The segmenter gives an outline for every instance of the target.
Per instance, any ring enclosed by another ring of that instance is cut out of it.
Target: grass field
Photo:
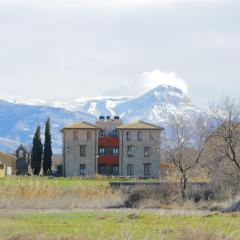
[[[0,240],[28,240],[32,239],[45,240],[79,240],[154,240],[240,240],[240,214],[210,214],[203,211],[197,212],[196,209],[202,209],[190,202],[190,208],[183,207],[184,215],[176,213],[174,209],[181,207],[179,204],[173,203],[160,204],[159,195],[150,201],[156,200],[156,207],[166,206],[166,208],[173,208],[163,213],[161,209],[147,210],[142,210],[143,205],[138,209],[107,209],[122,206],[126,197],[123,192],[117,189],[112,189],[109,185],[109,181],[121,181],[122,179],[97,178],[93,179],[65,178],[51,179],[44,177],[11,177],[9,178],[0,179]],[[146,197],[151,199],[153,192],[147,192]],[[185,209],[191,209],[192,213]],[[128,181],[136,181],[131,179]],[[152,202],[149,206],[153,206]]]
[[[102,240],[114,239],[119,240],[175,240],[179,239],[184,240],[218,240],[222,239],[231,240],[236,240],[240,239],[240,215],[235,214],[229,215],[188,216],[164,216],[152,213],[142,212],[106,212],[96,211],[94,212],[70,213],[37,213],[8,214],[0,216],[0,239],[66,239],[72,239],[89,240],[93,239]]]
[[[39,177],[35,177],[33,176],[29,177],[13,176],[15,177],[10,177],[0,178],[0,187],[4,185],[31,184],[29,185],[34,184],[38,182],[42,184],[46,184],[53,185],[61,187],[73,187],[82,185],[87,186],[108,186],[110,180],[106,178],[96,179],[91,179],[71,178],[55,178]]]
[[[78,209],[101,208],[109,208],[123,206],[129,206],[129,200],[137,203],[134,206],[141,204],[140,208],[198,208],[207,209],[209,205],[209,202],[201,202],[201,204],[193,204],[192,200],[183,203],[177,199],[181,200],[179,192],[169,186],[153,188],[155,187],[146,186],[131,188],[131,193],[117,188],[111,188],[109,183],[113,181],[137,181],[141,181],[136,179],[110,178],[99,177],[86,179],[87,178],[59,178],[37,177],[17,177],[0,178],[0,209],[14,209],[18,208],[29,209]],[[150,179],[146,180],[141,180],[142,182],[153,181],[158,181],[155,179]]]
[[[142,182],[159,182],[159,180],[157,179],[139,179],[129,178],[111,177],[97,176],[93,178],[79,178],[81,177],[65,178],[64,177],[56,178],[43,177],[33,176],[29,177],[23,176],[12,176],[14,177],[10,177],[0,178],[0,186],[6,184],[16,184],[20,182],[23,183],[32,183],[37,181],[46,182],[50,184],[61,186],[71,186],[69,187],[82,185],[95,186],[109,186],[109,183],[115,181],[119,182],[120,181],[137,182],[141,181]],[[165,180],[160,180],[163,181]]]

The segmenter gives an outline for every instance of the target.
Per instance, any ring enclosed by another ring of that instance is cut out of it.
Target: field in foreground
[[[110,239],[115,240],[171,240],[188,240],[192,239],[197,240],[236,240],[240,239],[240,214],[229,214],[225,215],[221,214],[201,216],[165,216],[145,211],[133,211],[119,212],[96,211],[73,213],[8,213],[0,215],[0,239],[22,240],[35,239],[43,240],[47,239],[62,239],[66,240],[70,239],[89,240],[106,240]]]
[[[97,177],[93,178],[60,178],[36,177],[19,177],[11,177],[0,179],[0,209],[91,209],[95,209],[124,207],[153,208],[180,208],[182,204],[178,184],[174,185],[170,185],[164,184],[156,186],[132,186],[127,189],[123,187],[119,188],[110,186],[110,182],[117,181],[137,182],[150,183],[160,182],[159,180],[153,179],[144,180],[134,179],[110,178]],[[209,202],[201,202],[201,204],[194,204],[191,199],[188,204],[184,204],[184,207],[196,208],[209,209]]]
[[[10,177],[8,178],[0,179],[0,209],[14,209],[18,208],[31,209],[40,209],[44,208],[48,209],[57,208],[62,209],[85,208],[101,208],[112,207],[120,205],[123,203],[123,197],[121,192],[112,190],[109,185],[109,181],[106,179],[100,179],[60,178],[34,177]]]

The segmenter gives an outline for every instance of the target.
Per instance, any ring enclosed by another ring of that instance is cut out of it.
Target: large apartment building
[[[158,126],[141,121],[125,125],[117,115],[113,118],[100,116],[95,125],[85,122],[81,122],[64,127],[62,131],[63,135],[63,170],[65,176],[80,176],[100,174],[107,175],[114,175],[138,177],[152,177],[156,178],[160,176],[160,150],[161,134],[162,128]]]

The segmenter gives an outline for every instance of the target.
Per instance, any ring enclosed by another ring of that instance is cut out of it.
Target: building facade
[[[151,177],[158,178],[160,175],[160,152],[161,134],[162,128],[158,126],[141,121],[124,125],[117,115],[113,118],[101,116],[95,125],[84,122],[77,123],[66,127],[62,130],[63,136],[63,172],[64,176],[86,176],[98,174],[109,175],[115,175],[137,177],[141,178],[146,177]]]

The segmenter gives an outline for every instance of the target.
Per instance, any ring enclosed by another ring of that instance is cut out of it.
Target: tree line
[[[41,127],[39,126],[38,125],[34,135],[33,142],[32,151],[31,168],[34,175],[39,175],[41,171],[42,168],[43,170],[43,175],[48,175],[51,173],[52,161],[52,147],[51,134],[51,130],[50,119],[48,118],[45,124],[45,139],[44,144],[42,144],[41,137]]]

